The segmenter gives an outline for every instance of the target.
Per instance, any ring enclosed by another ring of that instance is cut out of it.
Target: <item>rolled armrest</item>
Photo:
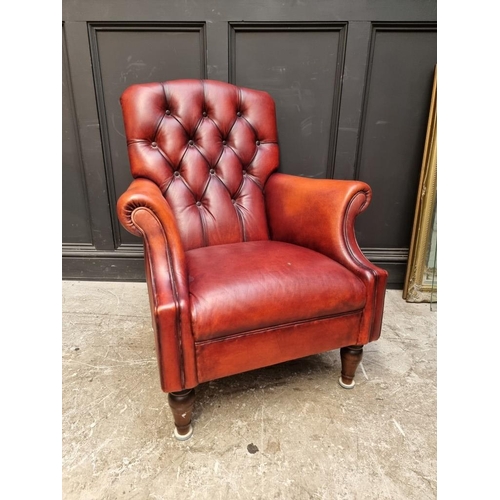
[[[189,310],[188,276],[184,251],[173,213],[155,182],[140,178],[133,181],[130,186],[117,202],[117,211],[120,222],[130,233],[143,237],[145,265],[153,322],[153,326],[155,330],[162,388],[166,392],[174,392],[197,385],[194,357],[194,344],[191,329]]]
[[[138,178],[131,183],[126,192],[122,194],[117,203],[117,209],[118,217],[122,225],[130,232],[138,236],[143,236],[143,231],[134,221],[132,216],[135,209],[142,207],[147,208],[154,213],[165,229],[170,229],[172,243],[176,239],[180,242],[180,238],[177,238],[178,234],[174,217],[168,204],[162,194],[157,184],[147,179],[142,178]],[[179,249],[182,250],[182,244]]]
[[[291,243],[309,248],[328,256],[351,271],[362,280],[366,287],[368,300],[364,315],[367,322],[365,333],[360,338],[358,343],[363,344],[376,339],[380,334],[383,306],[388,272],[372,264],[361,252],[355,237],[354,222],[357,215],[366,209],[371,200],[372,193],[370,187],[364,182],[347,180],[313,179],[277,173],[271,175],[265,187],[266,210],[272,239]]]
[[[184,252],[174,217],[168,204],[157,185],[151,181],[141,178],[133,181],[127,190],[119,199],[117,205],[118,218],[122,224],[129,232],[143,238],[145,247],[145,256],[150,257],[146,264],[154,264],[151,270],[157,283],[153,299],[157,307],[166,306],[173,298],[172,283],[177,287],[187,287],[187,272]]]

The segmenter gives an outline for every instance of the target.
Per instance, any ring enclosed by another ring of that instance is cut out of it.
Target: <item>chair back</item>
[[[269,239],[263,191],[268,178],[279,167],[279,152],[274,101],[268,93],[239,87],[227,83],[208,80],[175,80],[161,83],[138,84],[128,88],[121,98],[131,171],[134,178],[148,178],[158,185],[174,214],[185,250],[213,245]]]

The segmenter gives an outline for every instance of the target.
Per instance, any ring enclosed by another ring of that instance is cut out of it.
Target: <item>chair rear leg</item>
[[[175,438],[182,441],[189,439],[193,433],[193,428],[191,424],[192,414],[195,398],[195,393],[194,389],[187,389],[182,391],[169,393],[168,396],[168,400],[174,419],[175,424],[174,433]]]
[[[348,346],[340,349],[342,369],[341,372],[341,376],[339,379],[339,384],[346,389],[352,389],[355,384],[354,378],[356,370],[362,360],[363,350],[363,346]]]

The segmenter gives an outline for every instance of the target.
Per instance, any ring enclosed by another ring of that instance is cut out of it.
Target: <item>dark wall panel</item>
[[[373,187],[373,203],[357,220],[357,233],[361,247],[371,261],[389,270],[391,286],[403,286],[419,177],[436,52],[436,1],[388,0],[365,2],[318,0],[260,2],[259,8],[245,0],[142,0],[108,0],[104,2],[63,1],[65,54],[63,60],[63,278],[72,279],[144,280],[142,241],[123,230],[116,217],[116,200],[131,182],[119,97],[126,87],[136,82],[161,81],[180,78],[210,78],[268,91],[276,99],[282,172],[310,177],[365,180]]]
[[[73,104],[73,95],[68,68],[68,62],[65,38],[63,30],[62,75],[62,240],[64,245],[92,245],[92,240],[87,199],[81,157],[81,150],[76,129],[75,112]]]
[[[116,247],[129,244],[139,245],[141,240],[127,232],[119,223],[114,209],[117,199],[127,188],[132,180],[128,159],[125,135],[119,98],[124,90],[132,84],[142,82],[155,82],[181,78],[204,78],[206,70],[205,65],[205,48],[204,25],[200,23],[196,24],[172,25],[166,23],[162,25],[148,24],[91,24],[89,33],[92,46],[92,55],[99,117],[102,125],[101,133],[103,142],[106,175],[108,182]]]
[[[276,102],[281,161],[280,171],[291,174],[318,178],[333,177],[333,163],[341,86],[341,78],[345,48],[345,35],[346,25],[342,23],[322,24],[283,24],[270,25],[263,24],[245,25],[232,24],[230,71],[232,82],[242,86],[264,90],[270,93]]]
[[[361,246],[391,249],[405,249],[409,248],[429,110],[434,70],[436,62],[436,25],[419,24],[403,25],[374,25],[365,98],[361,137],[357,159],[357,177],[371,185],[374,194],[372,203],[368,211],[359,217],[357,223],[357,235]]]

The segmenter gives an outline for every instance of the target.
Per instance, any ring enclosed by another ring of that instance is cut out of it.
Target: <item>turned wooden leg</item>
[[[339,383],[343,388],[350,389],[355,386],[354,378],[356,370],[362,360],[363,350],[363,346],[348,346],[340,349],[342,367],[341,376],[339,379]]]
[[[178,440],[186,440],[190,438],[193,432],[193,429],[191,423],[192,413],[195,397],[195,393],[194,389],[188,389],[183,391],[168,393],[168,400],[174,419],[175,424],[174,435]]]

